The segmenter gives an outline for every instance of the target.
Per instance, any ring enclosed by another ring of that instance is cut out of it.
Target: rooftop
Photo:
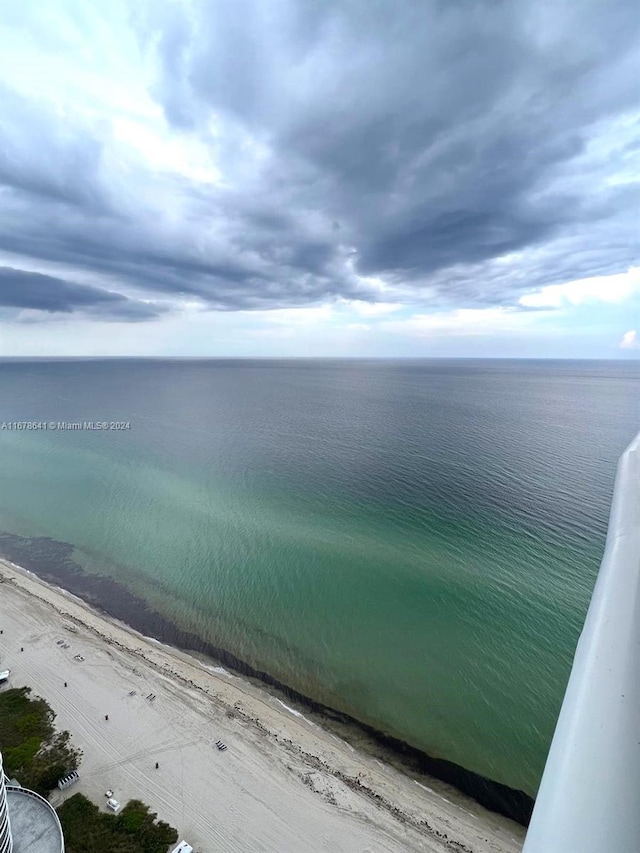
[[[41,797],[33,792],[18,787],[8,786],[6,790],[13,841],[13,853],[64,853],[64,841],[59,821],[55,811],[49,803]]]

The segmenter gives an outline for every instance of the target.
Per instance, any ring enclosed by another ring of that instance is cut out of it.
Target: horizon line
[[[145,361],[307,361],[555,361],[578,362],[636,362],[640,365],[640,356],[599,357],[511,356],[424,356],[394,355],[376,356],[365,355],[331,356],[284,355],[78,355],[74,356],[58,355],[0,355],[0,362],[17,361],[122,361],[126,360]]]

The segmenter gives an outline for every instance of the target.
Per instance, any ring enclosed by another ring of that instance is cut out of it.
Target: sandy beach
[[[275,853],[407,853],[411,851],[481,853],[514,853],[522,848],[524,828],[486,809],[442,782],[418,781],[343,742],[254,684],[144,636],[10,563],[0,559],[0,663],[11,670],[10,686],[27,685],[49,702],[57,714],[56,726],[71,731],[74,744],[83,750],[79,782],[63,796],[79,791],[103,805],[107,788],[123,803],[132,798],[142,799],[200,852]],[[220,739],[229,747],[221,753],[214,744]],[[58,806],[64,797],[56,791],[51,800]]]

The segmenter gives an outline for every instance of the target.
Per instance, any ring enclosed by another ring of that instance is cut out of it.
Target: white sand
[[[409,853],[413,851],[493,853],[520,852],[525,831],[518,824],[488,811],[436,779],[425,787],[390,766],[359,752],[259,688],[212,665],[206,668],[195,658],[146,638],[11,564],[0,560],[0,663],[11,670],[10,686],[28,685],[51,704],[57,714],[56,726],[71,731],[74,744],[82,749],[81,778],[64,796],[80,791],[104,807],[106,789],[112,789],[120,803],[139,797],[202,853],[259,853]],[[214,748],[218,738],[228,744],[225,753]],[[57,806],[64,797],[56,792],[51,799]],[[56,643],[59,639],[70,645],[66,650]],[[156,693],[153,703],[144,697]]]

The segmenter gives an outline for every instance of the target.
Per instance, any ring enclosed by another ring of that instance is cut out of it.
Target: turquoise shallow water
[[[132,428],[118,432],[0,430],[0,529],[25,536],[48,536],[73,544],[86,570],[111,574],[175,622],[304,693],[427,751],[534,795],[602,552],[617,457],[638,430],[640,378],[636,362],[134,361],[0,362],[0,421],[127,421]]]

